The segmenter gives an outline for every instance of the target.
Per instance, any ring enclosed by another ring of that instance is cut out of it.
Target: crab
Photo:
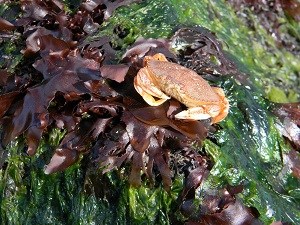
[[[169,62],[163,54],[158,53],[153,56],[146,56],[143,61],[144,67],[139,70],[136,77],[134,79],[134,86],[137,92],[142,96],[146,103],[152,106],[159,106],[172,97],[176,99],[187,107],[187,109],[175,115],[175,119],[192,120],[200,120],[211,119],[211,123],[217,123],[223,120],[227,116],[229,108],[229,103],[224,93],[223,89],[216,87],[210,86],[207,81],[192,70],[175,63]]]

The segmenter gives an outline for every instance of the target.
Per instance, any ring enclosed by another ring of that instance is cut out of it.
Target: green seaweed
[[[260,214],[260,219],[266,224],[279,220],[300,224],[299,206],[300,198],[299,182],[283,165],[282,155],[290,150],[275,127],[276,119],[268,110],[272,104],[268,100],[279,102],[299,101],[299,79],[300,65],[299,58],[291,53],[277,46],[272,38],[261,26],[252,15],[256,31],[250,30],[243,21],[239,19],[229,5],[223,1],[214,0],[210,1],[151,0],[121,8],[101,27],[97,36],[107,35],[111,37],[114,47],[119,50],[119,56],[139,37],[150,38],[169,38],[176,27],[200,25],[214,32],[223,45],[230,58],[234,60],[240,71],[245,72],[253,82],[253,87],[242,86],[233,78],[224,78],[219,84],[225,91],[231,105],[229,116],[219,125],[224,128],[215,133],[216,143],[206,139],[203,148],[211,155],[215,164],[202,189],[221,188],[227,185],[244,185],[244,191],[237,196],[247,205],[256,207]],[[43,168],[49,161],[52,153],[61,139],[63,132],[55,130],[41,143],[38,154],[32,158],[24,155],[24,143],[20,139],[7,146],[8,157],[5,168],[0,171],[0,203],[1,209],[0,224],[148,224],[171,224],[169,216],[174,214],[172,206],[182,187],[183,177],[177,177],[169,194],[161,188],[152,188],[145,185],[136,189],[129,187],[127,181],[118,172],[112,172],[104,176],[97,170],[87,174],[86,170],[85,157],[77,164],[63,172],[52,175],[44,175]],[[19,50],[8,43],[0,44],[0,51],[15,57],[14,66],[19,63],[20,57]],[[299,24],[281,18],[283,23],[282,29],[292,33],[299,38]],[[85,187],[93,175],[95,180],[99,179],[97,189],[88,192]],[[115,32],[116,28],[126,31],[126,36],[121,38]],[[10,8],[3,3],[0,7],[0,16]],[[183,216],[177,214],[178,220],[183,221]],[[201,202],[201,191],[197,200]],[[280,85],[276,80],[281,80]]]
[[[176,10],[181,24],[195,24],[203,26],[216,33],[218,38],[223,42],[223,46],[225,50],[234,56],[238,65],[244,65],[239,69],[248,73],[256,86],[266,89],[262,91],[267,91],[267,89],[276,85],[286,91],[290,89],[298,90],[297,96],[297,100],[300,101],[299,90],[299,84],[300,58],[285,49],[276,45],[275,40],[262,26],[254,14],[249,12],[250,16],[256,31],[250,30],[244,22],[238,18],[230,6],[223,1],[186,1],[170,0]],[[300,24],[292,21],[288,21],[287,18],[280,18],[282,32],[292,32],[295,37],[299,39],[300,29]],[[281,81],[284,83],[279,86],[275,81]]]
[[[87,38],[87,40],[91,40],[100,36],[107,36],[111,37],[112,43],[115,48],[120,49],[123,54],[127,47],[135,42],[135,40],[141,37],[146,38],[165,38],[169,37],[171,33],[178,24],[177,23],[178,19],[176,13],[173,6],[163,1],[144,1],[139,4],[133,4],[128,7],[121,7],[118,11],[118,13],[114,14],[108,21],[103,23],[98,33],[92,36]],[[122,31],[127,35],[119,37],[115,30]]]
[[[98,169],[88,172],[85,165],[84,160],[63,172],[51,175],[47,175],[43,173],[43,167],[48,162],[55,147],[63,136],[62,132],[57,130],[52,132],[49,142],[43,142],[40,147],[37,155],[33,158],[23,155],[24,144],[20,141],[16,141],[9,146],[9,156],[6,169],[0,171],[1,210],[0,223],[5,224],[106,224],[170,224],[168,217],[172,203],[174,203],[182,186],[181,179],[175,181],[171,192],[167,193],[162,187],[156,188],[145,186],[138,188],[129,187],[128,183],[126,179],[121,179],[120,174],[115,171],[103,176]]]
[[[266,223],[278,220],[289,221],[296,224],[300,222],[298,190],[299,181],[288,172],[283,175],[282,154],[287,153],[289,149],[276,129],[274,124],[278,122],[268,110],[272,104],[264,99],[276,102],[289,102],[299,100],[298,84],[295,80],[299,71],[299,58],[282,48],[277,47],[274,40],[261,26],[258,22],[255,23],[257,32],[250,30],[234,13],[228,4],[222,1],[183,1],[172,0],[168,1],[159,1],[176,11],[178,19],[177,26],[188,26],[199,25],[207,28],[216,34],[230,58],[234,60],[240,70],[246,73],[255,85],[251,87],[240,86],[234,79],[224,80],[220,85],[225,89],[226,95],[230,100],[231,107],[229,115],[225,121],[221,123],[223,130],[215,134],[219,143],[215,145],[209,141],[205,141],[205,148],[214,158],[215,164],[208,181],[204,184],[209,187],[221,187],[226,184],[237,185],[242,183],[246,186],[240,197],[246,205],[257,207],[261,215],[260,219]],[[147,30],[143,30],[134,37],[144,36],[149,37]],[[175,22],[167,17],[163,18],[173,26]],[[276,83],[277,79],[285,82],[278,88]],[[164,22],[158,31],[165,30]],[[113,20],[109,20],[110,26],[116,22]],[[256,21],[254,14],[252,20]],[[299,25],[286,25],[290,27]]]
[[[300,182],[293,177],[289,172],[283,172],[282,154],[288,153],[289,149],[285,144],[274,125],[276,122],[272,116],[267,110],[269,103],[259,96],[255,96],[252,92],[245,88],[236,85],[234,81],[227,80],[225,83],[225,88],[229,97],[232,97],[231,106],[231,113],[225,121],[221,123],[223,130],[216,134],[218,142],[217,145],[208,140],[205,141],[204,148],[213,157],[215,164],[208,179],[204,185],[208,187],[221,187],[227,184],[234,186],[244,184],[244,191],[238,196],[247,205],[256,207],[261,215],[259,218],[267,224],[277,220],[288,221],[298,224],[300,219],[299,206],[299,198],[288,193],[290,192],[297,191]],[[241,99],[234,97],[231,95],[238,95]],[[288,206],[289,210],[286,210]]]
[[[13,72],[17,66],[22,60],[23,56],[20,52],[23,46],[16,44],[17,43],[21,41],[21,37],[20,37],[19,33],[14,31],[15,32],[10,33],[5,37],[6,36],[0,38],[0,68],[4,68],[8,66],[9,64],[9,69],[8,67],[9,72]],[[16,3],[12,3],[8,4],[2,3],[4,4],[0,4],[0,17],[9,21],[13,21],[18,17],[20,13],[20,9],[19,9],[17,4]]]

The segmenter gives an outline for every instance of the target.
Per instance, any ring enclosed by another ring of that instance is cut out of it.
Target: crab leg
[[[166,95],[156,87],[156,85],[150,80],[149,75],[146,68],[141,68],[134,80],[134,86],[136,90],[143,98],[148,104],[152,106],[156,106],[160,105],[170,98],[170,97]],[[154,98],[159,98],[157,99]]]
[[[212,117],[211,116],[211,115],[204,111],[203,107],[194,107],[186,110],[182,111],[174,116],[176,117],[174,118],[179,119],[197,120],[204,120]]]
[[[215,92],[215,93],[219,95],[220,99],[222,99],[223,107],[223,109],[221,113],[213,118],[212,123],[216,123],[222,121],[227,115],[229,111],[229,103],[226,97],[225,96],[223,89],[216,87],[212,87]]]

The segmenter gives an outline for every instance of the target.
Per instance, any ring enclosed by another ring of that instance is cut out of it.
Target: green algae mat
[[[300,104],[299,76],[300,72],[300,29],[298,11],[300,3],[296,1],[289,1],[294,9],[289,8],[285,1],[263,3],[251,5],[250,1],[179,1],[175,0],[143,1],[103,1],[86,2],[74,1],[49,1],[45,3],[38,1],[7,1],[0,5],[0,86],[1,143],[0,156],[0,224],[255,224],[300,224]],[[222,88],[230,104],[228,116],[218,124],[210,125],[209,121],[193,121],[181,122],[170,118],[171,113],[183,107],[175,100],[158,107],[148,107],[133,89],[133,78],[142,65],[142,57],[160,52],[165,54],[169,60],[194,70],[211,84]]]

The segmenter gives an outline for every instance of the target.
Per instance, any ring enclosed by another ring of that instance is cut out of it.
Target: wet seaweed
[[[170,189],[173,175],[168,165],[169,161],[168,156],[172,150],[165,142],[185,143],[178,145],[185,149],[196,149],[192,146],[196,140],[199,144],[207,135],[207,127],[200,121],[178,121],[171,118],[172,111],[179,110],[183,107],[174,100],[159,107],[148,107],[137,94],[125,95],[120,86],[126,87],[128,92],[135,92],[131,80],[142,66],[142,57],[160,52],[176,61],[176,56],[169,50],[168,40],[138,40],[124,55],[120,64],[114,64],[117,57],[116,52],[110,45],[110,39],[104,36],[87,44],[83,41],[80,45],[80,39],[90,33],[85,31],[86,24],[90,18],[96,19],[96,14],[90,13],[103,5],[103,1],[82,4],[79,11],[72,16],[65,13],[61,4],[57,2],[24,1],[21,5],[24,14],[22,18],[17,21],[15,26],[24,28],[24,32],[26,47],[21,51],[25,58],[35,57],[30,74],[12,89],[7,87],[15,84],[9,84],[4,80],[3,90],[1,95],[3,135],[2,142],[4,146],[23,134],[27,142],[27,154],[33,156],[36,152],[43,135],[55,127],[61,129],[66,130],[66,134],[55,151],[49,163],[44,169],[47,174],[63,170],[77,162],[80,154],[92,151],[95,159],[106,173],[114,168],[122,166],[126,162],[131,162],[131,171],[128,179],[133,186],[141,185],[141,170],[153,181],[155,176],[151,168],[155,168],[160,175],[166,189]],[[103,8],[110,9],[118,7],[117,1]],[[117,141],[115,131],[122,134]],[[108,17],[104,15],[102,22]],[[8,76],[7,71],[2,72]]]
[[[95,32],[104,21],[108,19],[116,8],[138,1],[88,1],[81,4],[77,12],[70,14],[64,11],[63,3],[54,0],[45,2],[41,1],[21,1],[22,17],[15,21],[0,20],[0,31],[6,34],[16,30],[22,35],[24,47],[22,51],[24,62],[20,64],[15,73],[10,73],[6,68],[0,71],[1,79],[0,112],[2,128],[1,145],[6,146],[16,138],[25,138],[27,146],[26,153],[31,156],[35,155],[39,145],[46,134],[57,128],[66,133],[54,152],[44,172],[49,174],[64,170],[77,163],[82,155],[88,155],[90,161],[100,167],[103,174],[113,170],[126,168],[129,183],[135,187],[140,186],[144,180],[154,185],[161,183],[169,193],[176,174],[184,174],[185,183],[178,201],[179,211],[189,219],[186,224],[212,224],[216,221],[220,224],[260,224],[259,216],[254,207],[245,207],[236,197],[242,190],[243,186],[227,188],[223,190],[211,190],[212,193],[205,193],[202,204],[194,205],[196,189],[204,183],[211,169],[213,163],[205,152],[198,153],[203,141],[208,137],[212,137],[211,133],[222,128],[216,125],[211,126],[208,121],[182,121],[174,119],[174,114],[185,107],[177,101],[173,99],[157,107],[149,107],[134,90],[132,81],[143,64],[143,57],[158,53],[162,53],[171,61],[184,65],[210,81],[217,82],[227,76],[232,76],[243,85],[249,85],[250,82],[245,74],[241,73],[227,57],[215,35],[202,27],[179,28],[170,39],[138,39],[130,46],[119,60],[118,49],[112,44],[109,36],[103,36],[91,41],[84,38]],[[298,110],[293,106],[282,105],[275,113],[284,121],[286,117],[299,127]],[[299,177],[299,157],[296,151],[291,151],[286,160],[295,177]],[[290,133],[282,133],[299,148],[299,137],[293,138]],[[291,123],[284,123],[284,130],[290,130]],[[7,152],[1,150],[3,159]],[[247,109],[243,113],[247,116]],[[238,106],[243,109],[243,105]]]

